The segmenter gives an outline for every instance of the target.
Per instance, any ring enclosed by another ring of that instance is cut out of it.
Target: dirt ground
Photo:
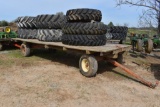
[[[9,50],[0,52],[0,107],[160,107],[160,85],[154,89],[152,89],[140,83],[126,74],[126,73],[119,69],[106,62],[99,62],[99,68],[98,73],[95,77],[91,78],[87,78],[81,75],[78,68],[79,55],[71,54],[66,53],[57,51],[56,53],[50,53],[45,50],[34,50],[31,57],[22,57],[19,50]],[[125,61],[125,66],[132,70],[139,75],[149,81],[155,83],[156,80],[160,81],[160,52],[156,51],[147,56],[139,53],[130,53],[126,56]]]

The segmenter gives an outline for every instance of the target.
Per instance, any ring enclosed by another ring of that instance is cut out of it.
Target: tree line
[[[7,26],[9,25],[9,22],[4,20],[3,20],[1,21],[0,22],[0,27]]]

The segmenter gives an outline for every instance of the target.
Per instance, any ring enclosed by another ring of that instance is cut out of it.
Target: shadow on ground
[[[6,51],[18,49],[14,46],[12,45],[5,45],[4,44],[3,49],[2,51]]]
[[[38,49],[34,49],[32,53],[32,55],[36,56],[49,60],[60,63],[65,64],[65,65],[74,67],[79,68],[79,60],[82,54],[73,53],[72,51],[72,53],[68,53],[63,51],[57,51],[59,50],[53,51],[55,50]],[[115,67],[105,61],[100,61],[98,64],[98,73],[102,73],[108,71],[109,71]]]
[[[79,66],[79,60],[80,56],[79,54],[69,53],[62,51],[54,50],[40,49],[34,49],[31,55],[37,56],[41,58],[42,58],[55,62],[61,63],[66,65],[71,66],[78,68]]]
[[[155,78],[158,80],[160,80],[160,64],[151,64],[151,70],[154,74]]]
[[[79,60],[82,54],[73,53],[69,53],[62,51],[51,51],[43,49],[37,49],[33,51],[32,55],[33,55],[49,60],[60,63],[65,64],[65,65],[74,67],[79,68]],[[98,70],[97,74],[102,74],[106,72],[114,72],[116,76],[117,75],[118,75],[132,80],[138,82],[137,80],[121,72],[118,72],[113,69],[116,67],[106,61],[100,61],[98,64]]]

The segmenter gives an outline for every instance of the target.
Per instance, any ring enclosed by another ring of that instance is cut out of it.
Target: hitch
[[[127,73],[139,80],[141,83],[147,86],[149,86],[149,87],[154,89],[157,85],[158,87],[159,82],[157,80],[155,84],[152,83],[145,80],[144,79],[133,72],[119,63],[114,60],[110,59],[107,59],[107,61],[108,61],[114,65],[121,68],[122,69]]]

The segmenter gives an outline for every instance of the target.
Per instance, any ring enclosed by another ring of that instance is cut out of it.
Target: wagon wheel
[[[142,41],[143,40],[138,39],[136,45],[136,47],[137,51],[141,52],[142,50],[143,52]]]
[[[23,55],[23,56],[28,57],[30,54],[30,48],[28,44],[23,44],[25,43],[21,44],[21,47],[20,48]]]
[[[87,55],[83,55],[80,59],[79,62],[79,66],[81,74],[87,77],[91,77],[96,75],[98,68],[98,64],[96,59],[95,58],[95,57]]]
[[[145,52],[147,53],[151,53],[153,49],[153,41],[150,39],[149,38],[146,42],[145,47]]]
[[[0,51],[4,50],[3,49],[3,46],[1,42],[0,44]]]

